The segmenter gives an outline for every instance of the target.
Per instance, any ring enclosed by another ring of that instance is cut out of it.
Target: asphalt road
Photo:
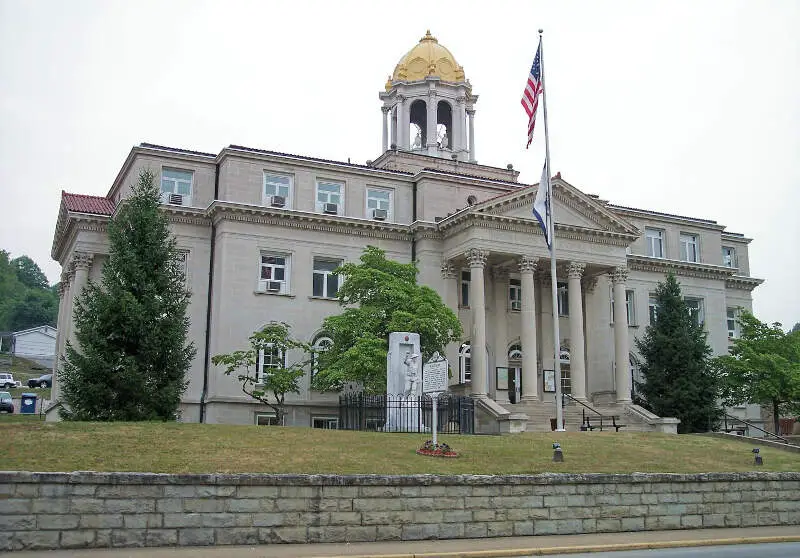
[[[573,558],[800,558],[800,543],[769,543],[767,544],[751,544],[665,549],[656,549],[608,552],[552,555]]]

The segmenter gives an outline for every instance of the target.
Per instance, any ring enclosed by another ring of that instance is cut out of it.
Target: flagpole
[[[542,33],[544,29],[539,29],[540,43],[540,57],[544,127],[546,155],[547,182],[546,187],[548,206],[550,217],[548,225],[549,229],[550,243],[551,294],[552,296],[554,369],[556,386],[556,431],[565,431],[564,425],[562,403],[562,393],[560,359],[560,336],[558,302],[558,292],[556,266],[554,223],[554,213],[551,178],[550,155],[547,110],[547,101]]]

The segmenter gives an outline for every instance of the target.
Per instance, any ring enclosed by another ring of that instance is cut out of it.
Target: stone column
[[[458,290],[459,286],[458,279],[458,272],[455,266],[450,261],[443,259],[441,263],[441,277],[443,282],[444,290],[443,298],[445,305],[453,311],[457,317],[459,313],[458,302]],[[458,345],[449,345],[446,348],[446,355],[454,371],[453,377],[449,383],[458,383]]]
[[[557,317],[557,309],[553,313],[552,304],[552,298],[550,288],[551,274],[547,271],[543,271],[537,274],[540,280],[541,295],[540,300],[540,318],[538,324],[541,332],[542,350],[541,360],[543,370],[553,370],[554,366],[553,315]],[[550,397],[552,394],[547,394],[542,397]]]
[[[537,268],[537,259],[524,255],[519,261],[519,266],[521,277],[522,300],[521,309],[521,342],[523,355],[522,368],[522,401],[538,401],[536,325],[534,275]]]
[[[469,119],[469,161],[474,162],[476,161],[475,152],[474,124],[475,110],[469,107],[466,111]]]
[[[471,274],[470,289],[470,305],[472,313],[471,360],[471,385],[473,397],[486,397],[487,393],[486,346],[486,321],[484,275],[484,269],[488,255],[487,251],[476,249],[470,249],[467,253]]]
[[[71,339],[73,326],[73,303],[75,295],[75,269],[72,261],[69,261],[65,269],[67,287],[65,299],[65,308],[63,321],[64,327],[64,331],[62,337],[62,353],[66,358],[66,343]]]
[[[406,140],[409,124],[406,117],[405,102],[406,98],[402,95],[397,95],[397,129],[396,140],[398,149],[408,149],[408,144]]]
[[[572,394],[575,398],[581,401],[586,401],[586,376],[584,342],[584,325],[581,280],[585,267],[585,263],[570,262],[567,268],[568,274],[568,290],[570,337],[570,367]]]
[[[437,148],[437,96],[435,90],[430,90],[426,106],[427,111],[426,120],[426,144],[428,155],[436,155],[438,151]]]
[[[453,152],[458,154],[460,160],[463,156],[462,152],[466,148],[464,139],[465,139],[466,118],[465,105],[466,97],[461,96],[456,99],[456,109],[453,118],[453,128],[452,132],[447,132],[453,136],[450,140]]]
[[[493,268],[492,272],[494,283],[494,329],[495,367],[508,367],[506,346],[508,341],[507,323],[508,287],[509,270],[504,267],[498,266]],[[502,403],[508,403],[508,392],[504,389],[502,393],[497,391],[496,378],[496,370],[490,370],[490,385],[494,385],[494,399]]]
[[[382,153],[388,151],[388,123],[387,116],[389,112],[390,108],[386,106],[381,107],[382,115]]]
[[[614,313],[614,327],[616,374],[616,395],[618,403],[631,403],[631,397],[628,329],[626,305],[626,282],[628,275],[628,270],[624,267],[617,267],[612,273],[614,303],[613,307]]]
[[[92,262],[93,256],[87,253],[77,252],[73,255],[73,263],[75,271],[74,288],[72,295],[73,304],[71,315],[74,313],[75,302],[82,293],[88,282],[88,275]],[[70,329],[70,333],[69,340],[73,347],[77,349],[76,332],[74,325],[74,316],[70,315],[70,319],[73,323]]]
[[[52,372],[53,374],[51,388],[51,400],[55,401],[60,398],[60,389],[58,376],[61,366],[61,359],[64,354],[65,336],[67,332],[67,327],[66,323],[67,319],[69,288],[69,274],[64,271],[61,275],[61,280],[59,286],[59,306],[57,324],[57,333],[55,355],[55,359]]]

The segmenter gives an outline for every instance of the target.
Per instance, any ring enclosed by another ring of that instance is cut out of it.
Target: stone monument
[[[419,401],[422,394],[420,372],[421,356],[419,334],[407,332],[392,332],[389,336],[389,349],[387,357],[387,412],[386,431],[419,431],[423,428],[421,420]]]

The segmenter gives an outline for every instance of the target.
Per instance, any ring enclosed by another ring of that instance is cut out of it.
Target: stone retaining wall
[[[0,550],[67,548],[379,541],[586,533],[714,527],[800,525],[800,473],[679,474],[548,474],[524,476],[414,476],[254,475],[178,475],[139,473],[52,473],[0,472]]]

